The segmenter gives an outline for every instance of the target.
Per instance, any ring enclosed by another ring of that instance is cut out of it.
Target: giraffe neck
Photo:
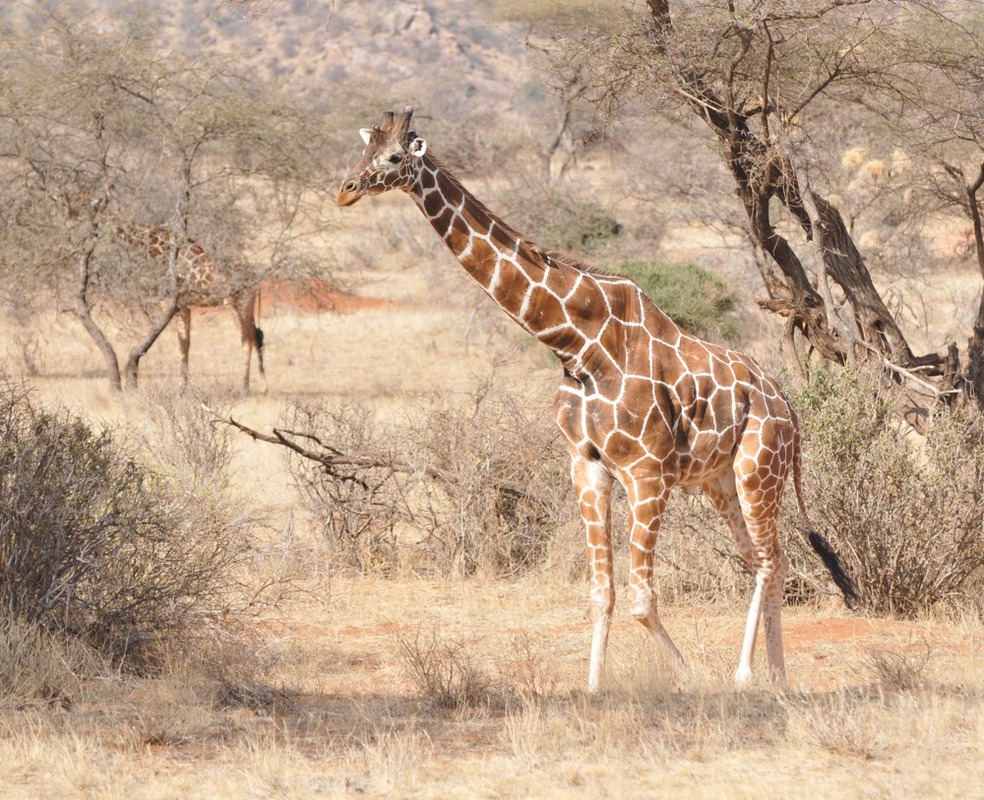
[[[573,290],[585,277],[584,273],[571,264],[551,256],[513,230],[466,190],[456,178],[428,154],[424,156],[418,178],[408,190],[435,230],[465,269],[497,304],[522,327],[560,355],[569,337],[563,330],[571,325],[561,298],[569,298]]]

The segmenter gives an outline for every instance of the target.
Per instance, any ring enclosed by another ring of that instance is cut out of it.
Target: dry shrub
[[[560,683],[560,676],[555,665],[555,655],[551,650],[551,642],[549,637],[544,635],[533,636],[525,631],[513,640],[509,656],[508,675],[512,684],[523,699],[528,702],[539,702],[555,693]]]
[[[194,649],[185,653],[186,663],[194,675],[205,678],[207,684],[213,688],[213,702],[218,708],[247,708],[257,713],[278,714],[292,709],[293,703],[288,693],[277,681],[275,676],[283,661],[282,653],[263,639],[255,627],[240,626],[240,630],[224,631],[197,641]]]
[[[174,477],[192,486],[206,485],[219,489],[227,488],[227,469],[232,453],[229,427],[218,421],[210,408],[224,405],[222,397],[200,397],[175,387],[157,386],[143,394],[147,409],[147,416],[152,426],[145,439],[145,448],[156,464]]]
[[[876,383],[846,371],[836,376],[815,373],[796,401],[804,428],[804,483],[813,522],[829,539],[857,586],[863,607],[874,613],[911,616],[937,604],[960,605],[967,599],[966,592],[984,564],[984,444],[977,421],[957,410],[939,413],[929,420],[926,437],[918,437],[901,420],[895,400]],[[788,537],[799,570],[822,582],[815,558],[797,535]]]
[[[498,576],[517,575],[544,565],[548,560],[551,540],[558,527],[577,519],[577,506],[569,483],[568,460],[555,425],[547,409],[531,408],[523,398],[485,383],[464,404],[452,404],[445,398],[432,399],[413,434],[415,461],[437,469],[443,478],[434,485],[441,491],[427,506],[427,524],[431,531],[428,547],[435,560],[464,575],[484,571]]]
[[[496,576],[517,575],[546,563],[554,531],[576,517],[564,453],[555,427],[544,409],[533,409],[509,392],[493,388],[490,381],[459,404],[439,395],[419,403],[415,415],[400,425],[385,424],[367,410],[354,407],[293,409],[289,427],[304,432],[299,441],[313,442],[334,459],[330,464],[293,457],[290,470],[304,498],[342,564],[366,572],[388,572],[401,565],[448,574],[470,575],[482,571]]]
[[[801,702],[796,698],[787,701],[787,732],[789,740],[822,750],[835,756],[865,761],[886,758],[891,752],[892,738],[888,724],[890,718],[884,706],[862,695],[840,692]]]
[[[397,457],[395,433],[371,409],[357,406],[346,406],[336,409],[319,406],[297,406],[288,412],[287,428],[304,433],[294,438],[321,447],[333,453],[349,454],[368,459],[370,463],[331,466],[290,453],[288,468],[306,506],[318,524],[337,565],[364,573],[387,571],[398,563],[397,528],[404,514],[403,492],[406,478],[391,465]]]
[[[405,672],[418,693],[439,708],[446,709],[469,708],[488,704],[493,696],[493,681],[476,663],[475,658],[461,641],[442,637],[435,630],[426,635],[418,630],[413,637],[400,634],[396,639],[399,653]]]
[[[674,603],[699,601],[706,602],[727,602],[746,595],[751,590],[752,580],[751,573],[740,556],[733,538],[721,517],[702,493],[690,494],[678,489],[672,496],[665,515],[655,556],[657,578],[661,601]]]
[[[123,741],[137,751],[143,750],[148,746],[174,748],[193,743],[202,743],[216,736],[218,728],[213,710],[207,701],[207,694],[181,680],[174,680],[169,676],[144,687],[140,703],[136,706],[134,717],[124,730]]]
[[[158,665],[164,643],[188,634],[207,619],[229,614],[243,598],[237,582],[252,549],[242,529],[243,518],[230,498],[213,485],[175,484],[143,464],[119,436],[108,430],[96,430],[72,415],[38,409],[24,392],[7,382],[0,384],[0,590],[0,602],[17,620],[82,640],[129,669],[148,669]]]
[[[924,650],[916,652],[901,652],[889,650],[871,650],[861,660],[858,671],[865,677],[872,677],[883,690],[895,692],[910,692],[926,685],[928,669],[931,661],[932,650],[927,646]]]
[[[608,210],[587,198],[588,194],[562,190],[542,184],[532,185],[525,182],[503,199],[504,216],[520,230],[529,231],[537,241],[548,247],[564,252],[579,253],[595,253],[601,250],[622,232],[622,226]]]

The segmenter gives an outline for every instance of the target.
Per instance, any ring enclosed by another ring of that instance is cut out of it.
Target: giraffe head
[[[386,112],[379,125],[362,129],[360,133],[366,145],[361,158],[342,184],[337,197],[338,206],[350,206],[366,194],[375,195],[396,188],[407,189],[413,184],[427,146],[425,140],[417,136],[409,127],[413,109],[407,106],[398,122],[393,112]]]

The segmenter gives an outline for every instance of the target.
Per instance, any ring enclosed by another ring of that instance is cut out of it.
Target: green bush
[[[965,604],[973,580],[984,568],[984,442],[979,432],[979,420],[970,419],[958,410],[940,412],[929,420],[925,438],[915,434],[898,413],[898,399],[874,381],[847,371],[834,376],[817,372],[793,399],[801,417],[804,435],[804,486],[813,524],[828,537],[856,584],[863,606],[874,613],[911,616],[932,606]],[[818,564],[798,535],[786,537],[800,564]],[[794,521],[799,515],[787,512],[783,518]]]
[[[709,271],[695,264],[649,261],[627,260],[607,267],[613,272],[632,278],[673,321],[690,333],[711,341],[734,341],[740,331],[735,313],[737,302],[736,296],[726,283]]]
[[[208,616],[228,611],[236,590],[237,568],[250,552],[249,541],[220,497],[206,486],[197,492],[176,486],[140,463],[108,430],[95,430],[83,420],[37,407],[25,392],[0,380],[0,602],[14,620],[84,642],[111,658],[118,665],[139,669],[153,667],[168,642],[187,633]]]

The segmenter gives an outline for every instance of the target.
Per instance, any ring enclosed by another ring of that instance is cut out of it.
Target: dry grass
[[[783,695],[763,687],[737,693],[712,654],[717,651],[735,658],[741,616],[728,610],[674,607],[665,611],[668,626],[692,661],[694,674],[679,677],[659,666],[643,631],[622,610],[612,633],[612,680],[598,698],[582,692],[590,627],[570,585],[557,581],[428,583],[334,579],[331,603],[293,608],[291,618],[272,625],[260,648],[285,680],[284,701],[251,706],[229,705],[209,682],[186,669],[155,680],[107,680],[87,684],[70,708],[5,709],[0,717],[0,760],[7,796],[192,797],[299,797],[361,794],[409,797],[576,796],[906,796],[974,793],[984,745],[984,689],[974,655],[984,638],[981,625],[929,622],[860,626],[858,635],[842,636],[854,621],[824,618],[817,608],[787,613],[792,689]],[[455,654],[493,683],[498,691],[452,706],[436,702],[407,676],[401,651],[407,641]],[[870,652],[905,653],[912,642],[933,642],[933,656],[920,666],[917,684],[883,691],[881,669],[868,661]]]

